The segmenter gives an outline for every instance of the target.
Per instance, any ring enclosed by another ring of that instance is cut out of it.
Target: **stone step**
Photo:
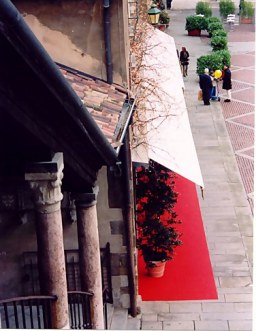
[[[108,326],[107,324],[107,329],[110,329],[110,327],[113,315],[114,309],[113,305],[109,303],[107,303],[107,322]]]
[[[127,328],[128,315],[128,311],[127,309],[119,308],[114,308],[113,314],[112,316],[112,320],[110,321],[110,325],[109,329],[112,330],[126,330]]]
[[[136,317],[134,318],[130,316],[128,316],[127,324],[127,328],[125,329],[130,330],[140,330],[141,328],[141,323],[140,319],[136,318]]]

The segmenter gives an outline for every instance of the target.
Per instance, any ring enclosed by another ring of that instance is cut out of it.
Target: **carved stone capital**
[[[33,172],[27,173],[25,174],[25,178],[29,183],[30,187],[33,192],[34,201],[40,212],[47,213],[60,209],[60,202],[64,196],[61,191],[61,187],[63,175],[62,171],[64,167],[63,161],[61,153],[57,153],[58,158],[58,162],[54,162],[55,160],[51,163],[42,163],[34,164],[33,167],[34,167]],[[56,165],[56,172],[52,171],[45,172],[45,170],[39,173],[38,169],[45,167],[51,167]]]
[[[61,191],[61,181],[63,177],[62,171],[58,176],[57,180],[53,181],[29,181],[30,188],[32,189],[35,203],[39,207],[41,207],[53,205],[61,201],[63,197],[63,195]]]

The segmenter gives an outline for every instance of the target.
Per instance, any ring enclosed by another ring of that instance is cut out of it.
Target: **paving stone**
[[[194,330],[194,322],[192,321],[183,321],[179,322],[163,322],[163,330]]]
[[[195,302],[177,302],[179,303],[174,302],[170,302],[170,312],[173,313],[178,313],[176,312],[185,313],[193,313],[200,312],[202,311],[202,307],[201,303]]]
[[[253,297],[252,294],[225,294],[226,303],[227,302],[239,302],[243,303],[248,302],[252,302]]]
[[[200,314],[198,313],[159,313],[157,319],[158,317],[158,321],[185,321],[200,320]]]
[[[218,288],[218,293],[223,294],[242,294],[244,293],[249,294],[253,292],[253,286],[247,286],[249,287],[244,287],[228,288],[221,288],[223,287]]]
[[[229,330],[228,322],[226,321],[195,321],[195,330],[208,331],[218,331]]]
[[[240,321],[229,321],[229,330],[232,331],[252,331],[252,325],[253,325],[251,321],[246,321],[242,320]]]
[[[223,262],[231,264],[234,263],[240,263],[244,262],[246,258],[245,255],[233,254],[228,254],[224,255],[213,255],[212,254],[211,259],[214,263],[217,262]]]
[[[150,314],[147,314],[143,313],[142,316],[142,321],[157,321],[158,319],[158,318],[157,314],[152,314],[154,313]]]
[[[214,312],[233,312],[234,310],[234,304],[232,303],[222,303],[218,302],[214,303],[204,303],[203,301],[202,306],[202,311],[205,312],[211,313]]]
[[[247,312],[212,312],[210,313],[202,313],[201,315],[201,319],[204,320],[214,320],[212,321],[219,320],[224,320],[222,321],[231,320],[251,320],[252,318],[252,314]]]
[[[140,306],[142,314],[157,313],[166,312],[170,312],[170,308],[169,303],[161,301],[158,301],[157,304],[153,301],[142,301]]]
[[[163,323],[161,322],[146,321],[142,321],[141,329],[144,330],[162,330],[163,328]]]
[[[252,285],[252,279],[249,277],[219,277],[220,285],[220,286],[225,288],[230,287],[228,288],[241,287],[245,287],[250,285],[251,283]]]
[[[252,307],[253,309],[252,303],[234,303],[234,310],[238,312],[251,312],[252,314]]]

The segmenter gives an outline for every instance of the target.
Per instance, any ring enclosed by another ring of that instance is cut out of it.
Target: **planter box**
[[[167,26],[166,24],[158,24],[157,27],[159,30],[164,31],[166,30]]]
[[[253,22],[253,18],[249,17],[248,18],[246,17],[240,17],[240,23],[243,24],[252,24]]]
[[[199,29],[196,29],[188,31],[188,36],[201,36],[201,30]]]

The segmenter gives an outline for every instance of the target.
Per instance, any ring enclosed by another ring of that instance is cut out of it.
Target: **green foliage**
[[[190,16],[186,17],[186,23],[185,30],[186,30],[190,31],[195,29],[206,30],[207,28],[207,19],[206,17],[196,16]]]
[[[224,64],[226,64],[230,65],[230,57],[231,59],[230,52],[226,49],[222,50],[220,50],[212,52],[212,54],[208,55],[204,55],[198,58],[197,61],[197,74],[201,74],[204,73],[204,68],[209,68],[210,71],[221,70],[223,69]]]
[[[212,33],[212,37],[220,36],[223,37],[227,37],[227,32],[225,30],[221,29],[222,30],[214,30]]]
[[[204,1],[199,1],[198,3],[197,1],[196,8],[196,12],[197,16],[199,14],[205,15],[203,16],[208,17],[212,16],[212,10],[209,3]]]
[[[213,49],[213,51],[221,50],[226,49],[227,49],[227,38],[222,36],[215,36],[211,38],[211,45]]]
[[[221,16],[226,17],[230,14],[234,14],[235,12],[235,3],[231,0],[220,0],[219,4],[219,8],[220,14]]]
[[[221,57],[222,59],[222,68],[226,63],[229,67],[231,64],[231,55],[228,49],[222,49],[224,50],[219,50],[214,52],[213,54],[214,54]]]
[[[162,24],[169,24],[170,20],[170,18],[169,14],[165,11],[163,11],[165,10],[161,11],[159,18],[159,23]]]
[[[252,2],[246,1],[242,1],[241,3],[241,7],[240,16],[245,18],[246,16],[246,18],[250,18],[254,16],[254,6]]]
[[[208,17],[207,20],[208,25],[209,24],[215,22],[213,23],[219,22],[217,23],[221,23],[221,21],[218,17],[214,16],[210,17]]]
[[[180,221],[176,220],[177,214],[172,210],[177,201],[177,193],[173,191],[174,175],[171,171],[156,163],[152,162],[149,169],[142,167],[137,171],[136,190],[136,198],[137,214],[136,225],[138,233],[137,246],[141,252],[146,262],[151,261],[162,261],[171,260],[173,257],[175,247],[181,245],[180,235],[176,230],[174,225],[180,223]]]
[[[213,23],[209,23],[207,29],[208,33],[211,34],[214,32],[212,31],[219,30],[224,30],[223,24],[220,22],[211,22]]]

